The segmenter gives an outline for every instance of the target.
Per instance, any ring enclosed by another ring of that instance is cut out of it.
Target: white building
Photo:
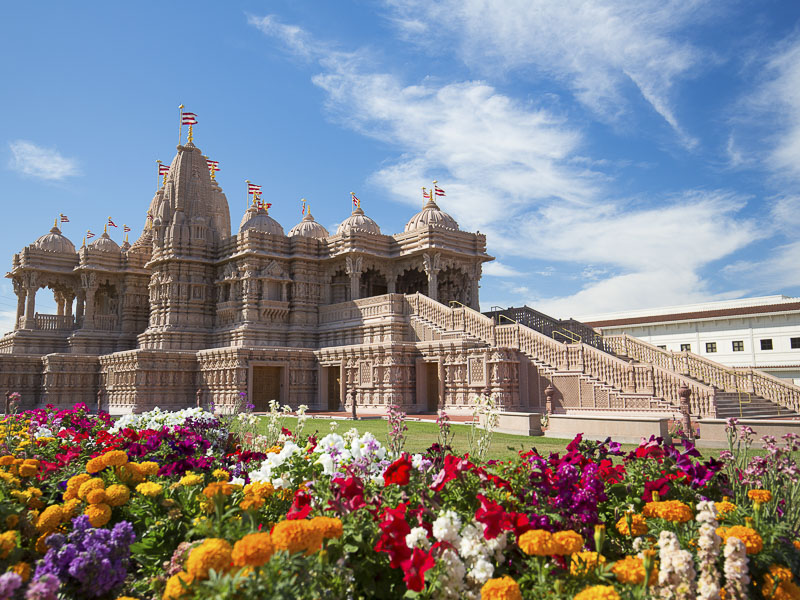
[[[800,384],[800,298],[776,295],[753,298],[580,316],[575,318],[608,335],[626,333],[670,351],[690,351],[728,366],[752,366],[778,377],[793,380],[795,384]]]

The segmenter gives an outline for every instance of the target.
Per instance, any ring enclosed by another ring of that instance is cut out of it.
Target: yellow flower
[[[136,486],[136,491],[145,496],[149,497],[153,497],[157,496],[162,493],[164,487],[159,484],[152,482],[146,482],[140,484]]]
[[[93,504],[88,506],[84,512],[89,518],[90,524],[94,527],[102,527],[108,523],[112,513],[111,508],[108,504],[103,503],[99,504]]]
[[[800,596],[800,588],[794,584],[791,570],[784,566],[772,564],[763,578],[762,595],[768,600],[797,600]]]
[[[481,600],[522,600],[521,590],[515,580],[508,576],[504,576],[499,578],[490,579],[481,587]]]
[[[554,554],[558,555],[567,556],[580,551],[584,544],[584,538],[578,533],[571,530],[566,530],[554,533],[552,539],[554,546]]]
[[[152,476],[157,474],[160,468],[159,464],[153,461],[147,461],[138,464],[138,470],[146,476]]]
[[[748,498],[755,502],[762,503],[768,502],[772,499],[772,495],[771,491],[763,489],[754,489],[748,491]]]
[[[233,486],[226,482],[213,482],[204,487],[203,494],[209,498],[214,498],[216,495],[221,494],[225,496],[230,496],[234,490]]]
[[[90,504],[96,504],[107,503],[107,498],[106,491],[101,489],[95,489],[86,494],[86,502]]]
[[[612,567],[612,571],[618,581],[624,584],[639,585],[644,581],[646,573],[642,559],[634,556],[628,556],[616,561]],[[653,585],[657,581],[658,571],[654,568],[651,573],[650,584]]]
[[[15,514],[9,514],[5,520],[5,524],[7,529],[15,529],[19,522],[19,516]]]
[[[263,497],[251,495],[248,495],[240,502],[239,507],[243,510],[258,510],[264,505],[265,501]]]
[[[182,486],[189,486],[198,485],[204,483],[204,477],[200,475],[192,473],[188,473],[179,480],[178,484]]]
[[[212,472],[212,477],[218,481],[227,481],[230,477],[229,472],[223,469],[217,469]]]
[[[81,484],[78,490],[78,496],[81,500],[85,500],[89,492],[96,489],[104,489],[105,485],[103,480],[99,478],[93,478],[87,480]]]
[[[120,484],[115,484],[108,487],[106,491],[107,503],[113,507],[121,506],[128,502],[130,495],[130,491],[127,486]]]
[[[574,596],[572,600],[620,600],[620,596],[612,586],[600,585],[588,587]]]
[[[63,505],[63,516],[62,520],[66,521],[77,515],[79,509],[81,504],[80,500],[76,498],[65,501]]]
[[[91,475],[85,473],[83,474],[75,475],[68,480],[67,485],[67,490],[74,490],[76,494],[81,485],[85,482],[91,479]]]
[[[10,455],[7,455],[0,457],[0,466],[7,466],[12,464],[14,460],[14,457]]]
[[[96,456],[87,461],[86,465],[86,469],[87,473],[93,474],[97,473],[106,467],[105,461],[103,456]]]
[[[18,562],[10,567],[9,571],[13,572],[19,575],[23,582],[27,582],[30,578],[31,574],[31,565],[26,562]]]
[[[644,517],[657,517],[666,520],[683,523],[689,521],[694,517],[691,508],[683,502],[676,500],[667,500],[669,501],[653,502],[647,503],[643,510]]]
[[[35,476],[38,471],[37,467],[31,464],[22,464],[19,468],[19,475],[22,477],[30,477]]]
[[[543,530],[529,530],[521,535],[518,539],[518,545],[526,554],[538,556],[548,556],[555,553],[555,546],[551,532]]]
[[[619,519],[616,524],[617,531],[621,534],[627,536],[640,536],[647,533],[648,529],[645,518],[639,514],[631,514],[631,524],[632,534],[629,530],[628,525],[628,519],[627,515]]]
[[[36,552],[42,555],[46,553],[48,549],[45,542],[48,537],[54,533],[52,532],[47,532],[40,535],[35,544],[35,548]]]
[[[145,475],[138,463],[130,462],[116,468],[117,477],[123,482],[131,485],[143,482],[145,478]]]
[[[235,543],[232,553],[233,564],[238,567],[250,566],[255,567],[260,566],[269,561],[275,550],[269,533],[255,533],[247,535]]]
[[[720,502],[715,502],[715,506],[718,513],[719,520],[724,520],[728,513],[732,512],[737,508],[736,505],[724,499]]]
[[[586,551],[578,552],[572,555],[570,565],[570,573],[573,575],[585,575],[596,568],[599,560],[600,564],[605,564],[606,560],[604,556],[600,555],[596,552]]]
[[[192,550],[187,561],[186,566],[187,571],[193,579],[206,579],[211,569],[217,572],[223,572],[230,566],[231,560],[232,549],[230,545],[226,540],[217,538],[207,538],[203,543]]]
[[[320,516],[314,518],[309,521],[309,526],[319,532],[320,535],[325,539],[340,538],[343,534],[343,526],[342,521],[338,518],[332,517]]]
[[[0,558],[5,559],[17,545],[17,532],[13,530],[7,531],[0,535]]]
[[[104,464],[108,467],[115,466],[120,466],[129,462],[128,458],[127,453],[121,450],[111,450],[102,455],[102,459]]]
[[[274,492],[274,488],[270,482],[253,482],[244,486],[243,491],[246,494],[250,494],[265,497],[271,496]]]
[[[314,530],[309,526],[309,522],[304,520],[284,520],[276,524],[272,531],[272,542],[277,550],[285,550],[292,554],[302,551],[310,554],[319,549],[322,539],[320,533]]]
[[[55,530],[60,524],[64,516],[62,507],[58,505],[51,505],[46,508],[37,519],[36,528],[40,533],[50,532]]]
[[[176,600],[188,594],[190,590],[189,587],[193,581],[194,578],[189,574],[183,571],[182,571],[168,578],[162,598],[164,600]]]
[[[717,528],[716,533],[722,538],[723,542],[727,542],[728,538],[735,537],[741,540],[745,545],[747,554],[756,554],[762,550],[763,546],[763,541],[760,535],[753,528],[737,525],[729,528],[723,527]]]

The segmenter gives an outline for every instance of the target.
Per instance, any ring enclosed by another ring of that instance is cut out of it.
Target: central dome
[[[342,235],[357,232],[379,235],[381,234],[380,228],[374,220],[366,216],[360,206],[353,210],[351,216],[341,223],[337,230],[337,235]]]
[[[269,216],[267,210],[263,208],[259,208],[255,206],[251,206],[246,210],[239,228],[240,233],[245,231],[251,229],[275,235],[285,235],[282,226],[275,220]]]
[[[328,237],[330,235],[326,228],[314,220],[313,217],[309,211],[302,220],[289,231],[288,236],[300,236],[321,239]]]
[[[436,226],[448,229],[458,230],[458,225],[454,218],[441,210],[433,199],[430,199],[425,205],[421,211],[413,216],[406,225],[404,231],[409,232],[429,226]]]
[[[51,252],[64,253],[75,253],[75,248],[73,243],[61,233],[58,227],[54,224],[49,233],[46,234],[37,239],[34,245],[38,249]]]
[[[110,237],[107,232],[104,232],[97,240],[90,244],[90,248],[98,251],[111,253],[116,252],[120,252],[120,247]]]

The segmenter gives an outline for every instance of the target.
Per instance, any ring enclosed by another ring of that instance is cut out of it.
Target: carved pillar
[[[27,280],[27,290],[26,288],[27,298],[25,316],[25,329],[31,329],[35,328],[35,299],[38,286],[36,273],[29,273]]]
[[[360,279],[362,270],[363,258],[361,257],[346,257],[346,273],[350,278],[350,300],[356,300],[360,298]]]
[[[93,328],[94,324],[95,300],[95,296],[98,286],[96,276],[94,273],[82,274],[82,282],[85,301],[84,302],[83,327],[86,328]]]
[[[482,267],[481,264],[476,264],[474,271],[474,276],[470,282],[470,296],[468,305],[475,310],[480,310],[479,291],[480,285],[479,285]]]
[[[287,302],[288,300],[288,282],[284,281],[281,285],[282,285],[281,292],[281,301],[283,302]]]
[[[76,322],[80,327],[84,316],[85,304],[85,290],[81,288],[78,292],[77,296],[76,309]]]
[[[428,278],[428,297],[435,301],[438,301],[438,274],[441,269],[440,266],[440,254],[438,253],[432,255],[426,252],[423,256],[423,265]]]
[[[396,285],[398,274],[396,270],[392,269],[388,274],[387,281],[387,293],[391,294],[396,293]]]
[[[57,316],[64,316],[64,309],[65,301],[64,297],[61,292],[57,291],[53,291],[54,298],[57,308]]]
[[[65,302],[65,310],[64,314],[69,317],[72,316],[73,306],[73,302],[75,298],[75,294],[71,292],[64,292],[63,295]]]
[[[27,291],[24,285],[16,279],[14,279],[13,284],[14,290],[17,295],[18,301],[15,325],[15,329],[20,329],[20,320],[24,317],[26,294],[27,296]]]

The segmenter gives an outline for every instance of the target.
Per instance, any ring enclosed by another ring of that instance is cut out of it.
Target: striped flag
[[[195,113],[187,112],[182,112],[181,117],[181,125],[190,125],[197,124],[197,116]]]
[[[437,196],[446,196],[445,191],[437,186],[434,187],[436,197]]]
[[[69,222],[69,218],[65,215],[64,214],[60,214],[60,222],[63,223],[67,223]]]
[[[207,163],[209,167],[215,171],[219,171],[221,170],[219,167],[219,162],[210,160],[207,159]]]
[[[430,199],[431,197],[431,196],[430,192],[427,191],[425,187],[423,187],[422,190],[422,195],[423,199]]]
[[[149,220],[153,220],[153,216],[149,211],[147,214],[147,219]]]
[[[354,207],[359,208],[360,208],[360,201],[353,192],[351,192],[352,200]]]
[[[126,233],[131,231],[131,228],[124,224],[123,227],[123,232],[127,232]]]
[[[167,174],[169,170],[169,165],[167,165],[159,163],[159,169],[158,167],[159,176],[162,176]]]
[[[87,239],[91,239],[91,238],[95,237],[95,234],[89,230],[88,229],[86,235]]]
[[[248,186],[248,194],[254,194],[256,195],[261,193],[261,187],[262,186],[249,183]]]
[[[116,227],[114,228],[118,227],[113,221],[111,217],[108,217],[108,221],[107,225],[109,226]]]
[[[301,214],[304,215],[305,215],[306,209],[306,201],[304,200],[301,201],[302,207]]]

